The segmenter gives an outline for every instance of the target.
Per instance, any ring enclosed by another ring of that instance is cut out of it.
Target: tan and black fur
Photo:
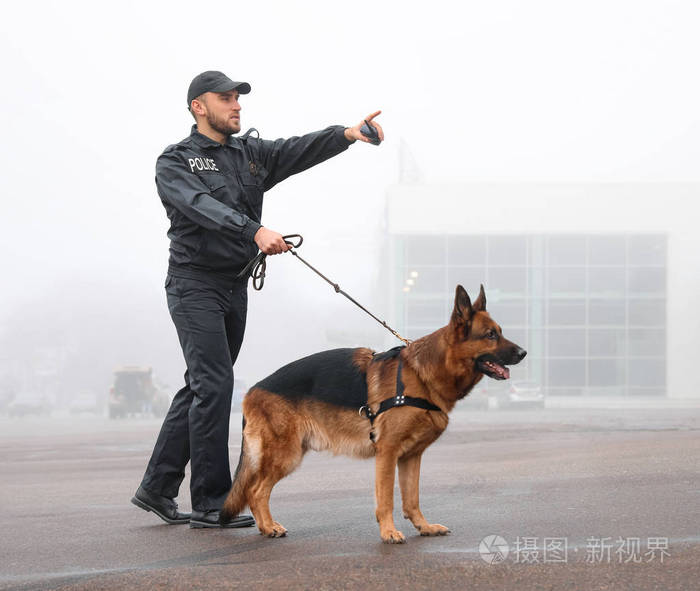
[[[473,305],[463,286],[457,286],[453,312],[448,325],[413,342],[398,352],[376,354],[368,348],[338,349],[315,354],[287,365],[252,387],[243,400],[243,438],[240,458],[233,485],[221,512],[222,523],[231,519],[249,505],[261,534],[271,537],[285,536],[287,530],[272,518],[269,507],[270,494],[275,484],[296,469],[307,450],[328,451],[360,458],[375,457],[376,516],[383,542],[404,543],[406,538],[393,524],[394,477],[397,465],[404,514],[422,535],[444,535],[450,531],[445,525],[428,523],[419,507],[419,475],[422,452],[441,435],[448,423],[448,415],[458,400],[466,396],[485,374],[496,379],[505,379],[509,375],[506,365],[518,363],[525,355],[525,351],[502,336],[501,329],[486,311],[486,298],[482,287]],[[366,403],[376,412],[381,401],[394,395],[399,354],[402,360],[402,379],[407,396],[426,399],[442,410],[431,411],[409,406],[390,409],[377,417],[374,423],[374,442],[370,438],[370,421],[357,412]]]

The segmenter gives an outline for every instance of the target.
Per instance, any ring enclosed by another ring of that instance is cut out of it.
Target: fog
[[[38,394],[59,411],[80,395],[106,400],[115,369],[127,365],[152,367],[157,385],[171,396],[181,386],[184,363],[163,291],[168,256],[167,219],[153,184],[155,159],[166,146],[188,136],[192,121],[184,99],[191,78],[202,70],[217,69],[252,84],[252,92],[242,98],[242,128],[256,127],[263,138],[289,137],[335,124],[353,125],[378,108],[387,140],[379,147],[363,144],[286,181],[266,194],[262,224],[279,232],[304,234],[300,253],[383,319],[395,315],[389,294],[387,192],[398,184],[420,185],[427,196],[433,187],[493,183],[700,183],[700,83],[697,74],[699,6],[695,1],[642,1],[358,2],[342,5],[325,2],[211,2],[203,3],[165,2],[136,3],[26,2],[5,9],[0,27],[3,68],[1,169],[3,278],[0,312],[0,389],[4,400]],[[270,258],[264,291],[250,291],[247,334],[234,372],[248,386],[290,360],[328,347],[365,345],[379,350],[400,343],[288,254]],[[408,214],[449,216],[427,198]],[[697,199],[685,198],[676,214],[689,220],[698,213]],[[539,230],[509,218],[505,209],[503,223],[524,236]],[[490,201],[475,199],[466,208],[492,208]],[[475,296],[481,281],[475,276],[466,289]],[[628,216],[655,216],[652,209],[628,212]],[[697,277],[697,266],[684,271]]]

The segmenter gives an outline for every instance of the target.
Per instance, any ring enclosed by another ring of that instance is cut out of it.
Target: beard
[[[208,125],[216,131],[227,136],[239,132],[241,128],[239,120],[222,117],[218,117],[213,114],[208,113],[206,117]]]

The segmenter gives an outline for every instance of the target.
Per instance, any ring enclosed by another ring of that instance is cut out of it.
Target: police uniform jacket
[[[258,250],[253,238],[261,224],[263,193],[285,179],[346,150],[350,143],[344,136],[344,126],[334,126],[302,136],[270,141],[251,136],[251,129],[240,137],[230,136],[225,144],[221,144],[199,133],[193,124],[191,135],[178,143],[168,146],[156,161],[156,180],[157,190],[171,223],[168,235],[170,242],[169,273],[174,276],[196,278],[219,278],[231,282]]]

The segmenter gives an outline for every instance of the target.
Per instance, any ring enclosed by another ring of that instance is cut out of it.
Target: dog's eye
[[[486,338],[492,340],[497,340],[498,338],[498,336],[496,332],[492,330],[486,334]]]

